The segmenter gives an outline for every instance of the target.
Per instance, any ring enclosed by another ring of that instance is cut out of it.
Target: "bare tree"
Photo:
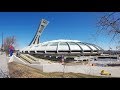
[[[114,38],[120,35],[120,18],[119,13],[115,14],[117,13],[115,12],[111,13],[108,13],[101,17],[97,24],[100,29],[96,32],[100,33],[101,33],[101,32],[105,34],[112,35],[113,35],[112,39],[116,39]]]
[[[102,34],[106,35],[104,34],[111,36],[111,41],[109,42],[114,41],[118,41],[116,42],[120,43],[120,13],[118,12],[114,12],[110,13],[105,13],[105,15],[104,15],[98,20],[97,25],[99,29],[98,29],[96,34],[98,35],[100,34],[104,35]]]
[[[16,42],[16,40],[15,36],[8,36],[10,37],[6,37],[4,40],[4,45],[3,43],[4,50],[8,56],[9,53],[9,47],[10,45],[15,46]]]

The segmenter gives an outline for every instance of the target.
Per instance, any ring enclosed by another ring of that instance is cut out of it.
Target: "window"
[[[41,46],[47,46],[49,44],[47,43],[48,44],[44,44]]]
[[[51,46],[57,46],[58,44],[58,42],[53,42],[53,43],[49,45]]]
[[[67,43],[65,42],[61,42],[60,45],[67,45]]]
[[[72,42],[67,42],[71,45],[76,45],[76,43]]]

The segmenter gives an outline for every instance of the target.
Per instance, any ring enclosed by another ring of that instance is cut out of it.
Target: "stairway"
[[[38,59],[28,54],[20,54],[20,58],[26,63],[33,64],[40,64],[39,60],[36,60]]]

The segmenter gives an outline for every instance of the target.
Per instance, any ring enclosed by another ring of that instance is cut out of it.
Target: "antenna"
[[[29,45],[29,46],[33,44],[39,44],[39,39],[42,33],[42,32],[48,24],[50,22],[46,21],[48,20],[42,19],[37,31],[34,37]]]

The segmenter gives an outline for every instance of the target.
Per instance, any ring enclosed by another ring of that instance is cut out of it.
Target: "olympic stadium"
[[[103,49],[96,45],[88,43],[77,41],[79,40],[52,40],[54,41],[49,41],[45,42],[35,45],[29,46],[25,48],[24,48],[22,52],[24,53],[31,54],[45,54],[56,55],[54,54],[58,55],[60,54],[69,55],[99,55],[101,54]]]
[[[60,72],[64,70],[65,69],[65,65],[68,67],[67,70],[73,70],[68,72],[78,72],[88,74],[86,71],[88,71],[90,75],[91,65],[92,66],[100,66],[96,68],[94,67],[93,67],[95,71],[94,73],[96,73],[96,72],[101,70],[101,65],[105,70],[105,67],[107,67],[106,70],[108,70],[107,68],[111,66],[119,66],[120,64],[120,59],[118,55],[110,55],[104,54],[104,50],[100,47],[94,44],[80,41],[81,40],[75,40],[61,39],[48,41],[40,43],[40,41],[39,39],[42,33],[42,32],[48,24],[49,23],[47,20],[43,19],[42,20],[34,37],[28,46],[20,50],[20,55],[16,55],[17,57],[12,57],[14,58],[10,60],[13,61],[15,61],[20,63],[24,63],[30,66],[41,70],[45,72]],[[78,69],[75,68],[79,68],[79,72]],[[18,56],[20,58],[17,58]],[[92,76],[93,74],[93,73],[91,74]],[[80,68],[79,66],[80,64]],[[84,69],[86,68],[86,70]],[[72,66],[72,69],[71,68]],[[85,70],[85,73],[84,71]],[[99,75],[99,72],[98,73]]]
[[[78,40],[70,40],[62,39],[49,41],[41,43],[39,43],[39,39],[42,33],[42,32],[48,24],[49,22],[47,20],[43,19],[42,20],[34,37],[30,44],[26,47],[21,50],[21,53],[25,54],[38,55],[44,55],[53,56],[51,55],[55,56],[53,55],[57,56],[61,55],[72,56],[83,56],[83,55],[85,56],[90,55],[92,56],[97,55],[101,55],[99,54],[103,53],[103,49],[100,47],[94,44],[83,42],[82,42]]]

